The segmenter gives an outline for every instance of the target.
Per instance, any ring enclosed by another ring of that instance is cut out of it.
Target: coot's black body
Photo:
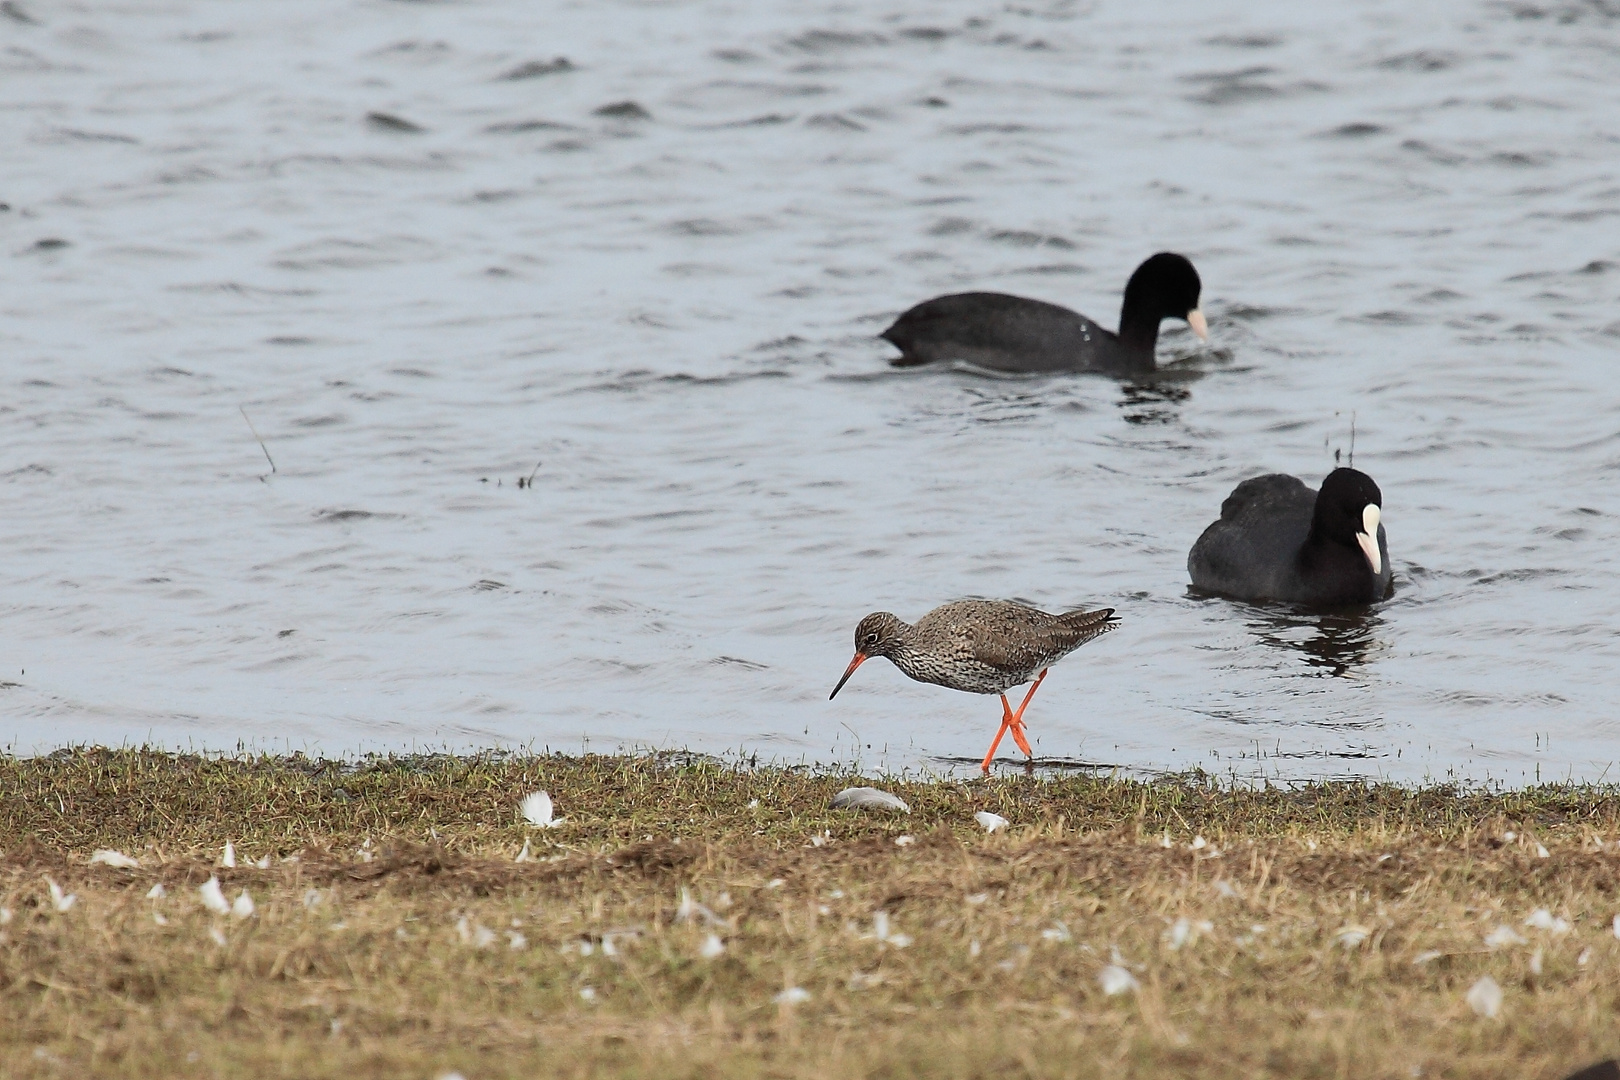
[[[1146,260],[1133,274],[1125,289],[1118,335],[1102,328],[1095,321],[1055,304],[998,293],[974,292],[942,296],[924,302],[903,313],[881,336],[901,349],[901,356],[890,361],[896,366],[913,366],[944,360],[968,362],[984,368],[1014,372],[1091,371],[1117,375],[1133,375],[1153,371],[1160,321],[1165,318],[1185,318],[1202,339],[1207,333],[1199,306],[1201,282],[1190,261],[1177,254],[1159,253]]]
[[[1381,524],[1381,492],[1369,476],[1354,469],[1338,468],[1328,475],[1319,494],[1294,476],[1271,474],[1243,481],[1223,503],[1220,519],[1209,526],[1190,550],[1187,566],[1195,589],[1248,601],[1280,601],[1319,607],[1339,607],[1372,603],[1389,595],[1391,579],[1386,532]]]

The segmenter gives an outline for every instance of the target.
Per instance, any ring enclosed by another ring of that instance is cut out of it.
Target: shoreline
[[[987,1076],[1345,1076],[1558,1077],[1620,1050],[1620,790],[1562,786],[1489,794],[1337,782],[1290,790],[1225,788],[1197,776],[1150,783],[1098,777],[876,782],[910,804],[910,812],[830,809],[831,795],[865,776],[765,767],[746,770],[677,757],[439,756],[354,763],[82,749],[43,758],[0,757],[0,1072],[8,1076],[422,1076]],[[544,788],[562,823],[544,829],[523,821],[520,800]],[[1010,823],[989,833],[974,814],[998,814]],[[91,862],[105,848],[137,865]],[[213,880],[223,911],[210,911],[203,889]]]

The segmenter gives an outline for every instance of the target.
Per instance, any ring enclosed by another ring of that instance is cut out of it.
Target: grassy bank
[[[288,757],[229,761],[136,752],[88,751],[0,764],[0,1075],[437,1077],[574,1076],[844,1076],[1557,1077],[1620,1048],[1620,799],[1609,789],[1554,788],[1490,795],[1335,783],[1293,791],[1232,791],[1192,779],[1152,784],[1084,778],[886,784],[913,812],[829,810],[829,798],[853,778],[777,769],[745,771],[679,758],[416,758],[343,765]],[[522,823],[519,799],[544,787],[565,823],[543,830]],[[253,913],[211,914],[199,894],[212,876],[228,902],[248,893]],[[1496,1016],[1481,1016],[1466,995],[1487,974],[1502,992]],[[138,869],[91,864],[98,848],[138,858]],[[974,812],[1002,814],[1012,825],[988,835]],[[238,865],[218,865],[228,839]]]

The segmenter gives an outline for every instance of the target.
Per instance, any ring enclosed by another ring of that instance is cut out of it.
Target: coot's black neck
[[[1125,355],[1133,368],[1152,370],[1156,364],[1155,353],[1161,318],[1157,306],[1149,303],[1128,288],[1123,302],[1117,337],[1121,353]]]

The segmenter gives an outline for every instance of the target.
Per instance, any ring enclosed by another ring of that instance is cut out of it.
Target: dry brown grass
[[[1085,778],[884,784],[913,803],[910,816],[828,810],[828,797],[851,778],[650,758],[389,759],[356,769],[295,759],[210,760],[137,752],[86,751],[0,765],[0,1033],[0,1075],[385,1077],[624,1076],[922,1077],[1081,1076],[1553,1078],[1620,1049],[1620,947],[1610,923],[1620,904],[1620,802],[1610,790],[1553,788],[1491,796],[1347,784],[1271,793],[1224,790],[1195,778],[1159,784]],[[536,786],[550,789],[569,824],[543,832],[520,824],[516,801]],[[209,915],[196,890],[211,875],[257,903],[250,918]],[[1463,996],[1486,973],[1504,989],[1501,1016],[1476,1017]],[[1098,983],[1116,948],[1137,989],[1108,997]],[[139,856],[142,868],[122,871],[86,862],[102,846]],[[987,836],[971,817],[984,808],[1012,819],[1011,831]],[[224,839],[247,861],[269,856],[268,868],[216,866]],[[678,917],[682,888],[724,922]],[[1562,931],[1523,924],[1540,907],[1569,925]],[[64,913],[51,902],[49,880],[78,898]],[[1504,925],[1526,940],[1487,946],[1485,936]],[[788,985],[810,995],[796,1006],[773,1000]],[[525,837],[541,861],[513,862]],[[720,956],[701,955],[710,933],[725,942]],[[878,913],[889,917],[889,940],[873,935]]]

